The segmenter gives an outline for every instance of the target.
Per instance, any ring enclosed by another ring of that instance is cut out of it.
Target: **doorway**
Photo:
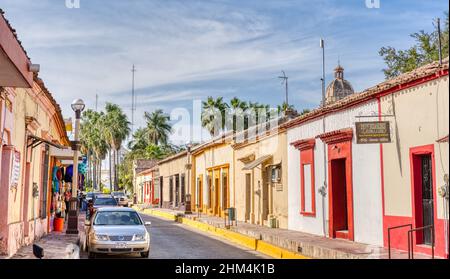
[[[332,229],[331,233],[333,238],[348,238],[348,233],[349,229],[348,222],[348,209],[347,190],[346,167],[346,159],[336,159],[331,161],[331,172],[332,194],[329,199],[332,199],[332,209],[331,207],[333,221],[332,224]]]
[[[248,221],[250,220],[251,202],[251,174],[249,173],[248,172],[245,176],[246,186],[245,191],[245,220]]]
[[[416,228],[422,227],[433,226],[434,224],[434,204],[433,181],[433,176],[432,154],[413,154],[413,166],[414,188],[414,219]],[[424,229],[424,230],[416,232],[416,244],[432,245],[433,239],[433,233],[431,229]]]
[[[197,207],[200,212],[203,207],[203,181],[202,176],[199,176],[198,179],[198,187],[197,200],[198,198]]]
[[[214,215],[219,215],[220,213],[220,171],[214,171],[214,193],[215,191],[214,198]]]
[[[208,184],[208,210],[212,210],[212,201],[213,193],[212,176],[212,172],[208,172],[207,182]]]
[[[269,188],[270,190],[269,184],[268,173],[265,169],[262,173],[263,180],[262,183],[262,201],[261,224],[264,224],[265,221],[268,221],[269,209]]]
[[[180,197],[180,177],[179,175],[175,175],[175,207],[179,207]]]
[[[163,192],[164,194],[163,189],[163,178],[161,175],[160,179],[159,184],[160,182],[159,188],[160,186],[160,192],[158,193],[160,193],[159,197],[160,195],[160,199],[159,206],[162,207],[163,205],[164,200],[163,196],[164,198]]]
[[[229,195],[228,176],[228,169],[222,169],[222,209],[225,210],[225,209],[230,207]]]

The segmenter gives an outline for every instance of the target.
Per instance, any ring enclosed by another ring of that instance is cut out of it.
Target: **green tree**
[[[402,74],[413,70],[419,67],[437,60],[439,59],[439,38],[437,30],[428,33],[423,30],[420,31],[412,34],[410,36],[415,39],[415,45],[405,50],[398,50],[390,46],[381,48],[379,52],[386,64],[387,68],[383,69],[386,79],[390,79]],[[443,58],[447,57],[449,52],[449,15],[446,11],[446,19],[443,27],[441,37]]]
[[[223,97],[219,97],[216,99],[210,96],[207,100],[202,103],[202,112],[201,117],[202,127],[208,130],[211,136],[217,136],[221,132],[225,130],[226,124],[226,112],[229,105],[223,101]]]
[[[172,132],[172,128],[169,122],[171,118],[163,112],[163,111],[159,109],[151,113],[145,112],[144,117],[146,121],[146,126],[145,133],[149,141],[155,145],[163,144],[164,145],[168,143],[168,139],[171,132]]]
[[[83,113],[81,126],[80,133],[80,141],[82,145],[82,152],[88,156],[90,168],[89,172],[90,172],[89,178],[92,179],[94,189],[99,189],[100,185],[101,169],[101,162],[106,156],[107,151],[109,146],[105,135],[103,121],[104,113],[100,112],[96,112],[90,109],[89,109]]]
[[[110,147],[110,161],[110,179],[111,187],[114,187],[114,190],[118,190],[118,183],[117,168],[119,156],[119,152],[121,148],[123,142],[128,136],[131,130],[130,127],[130,123],[128,120],[126,115],[118,105],[107,103],[105,109],[106,113],[104,117],[104,127],[105,135]],[[111,149],[113,152],[113,156],[111,156]],[[114,183],[112,182],[112,178],[114,178]],[[111,160],[113,162],[111,165]]]
[[[244,130],[248,128],[248,118],[247,114],[248,106],[247,102],[243,101],[236,97],[234,97],[234,98],[230,100],[230,113],[231,115],[227,117],[227,126],[232,130],[236,132],[238,129],[237,125],[239,124],[237,123],[243,123],[243,127],[242,127]]]

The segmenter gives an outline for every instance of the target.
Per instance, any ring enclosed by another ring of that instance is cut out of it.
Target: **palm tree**
[[[118,156],[122,143],[128,136],[130,132],[130,123],[127,118],[126,114],[124,114],[119,106],[111,103],[107,103],[105,108],[106,112],[104,119],[104,126],[105,134],[109,144],[110,148],[109,152],[110,162],[110,182],[112,188],[112,172],[114,179],[114,190],[118,190],[118,178],[117,174]],[[111,159],[114,161],[113,166],[113,172],[111,169]],[[111,157],[111,148],[113,152],[113,156]]]
[[[230,100],[231,116],[228,116],[227,119],[228,127],[232,126],[231,127],[231,129],[236,132],[238,129],[237,125],[238,123],[239,118],[243,118],[243,129],[247,129],[248,127],[248,118],[246,114],[247,114],[248,106],[247,102],[243,101],[236,97],[234,97],[234,98]]]
[[[128,144],[128,148],[132,150],[133,151],[141,150],[145,149],[148,144],[147,132],[145,128],[138,128],[134,133],[133,138]]]
[[[169,135],[172,131],[171,125],[169,124],[170,118],[168,115],[164,114],[162,110],[159,109],[151,113],[145,112],[144,117],[147,123],[146,132],[147,137],[150,142],[156,145],[162,144],[165,145],[168,141]]]
[[[202,122],[202,127],[206,128],[211,135],[212,136],[217,136],[220,132],[224,130],[226,126],[226,110],[229,106],[224,102],[222,97],[218,97],[217,100],[210,96],[207,100],[202,103],[202,114],[201,118]]]
[[[295,109],[293,105],[289,105],[285,102],[280,106],[279,104],[277,108],[278,108],[278,112],[279,114],[284,113],[289,110],[290,111],[294,111]]]
[[[83,147],[83,151],[89,156],[89,161],[92,168],[92,175],[91,175],[94,187],[94,189],[98,189],[100,177],[99,173],[101,170],[101,160],[105,155],[107,151],[107,144],[105,136],[103,132],[103,126],[102,119],[105,115],[103,113],[99,113],[89,109],[83,113],[82,123],[80,131],[80,141]]]

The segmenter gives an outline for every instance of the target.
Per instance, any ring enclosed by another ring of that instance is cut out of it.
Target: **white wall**
[[[353,197],[355,241],[358,242],[379,245],[383,245],[382,220],[382,203],[380,161],[380,149],[379,144],[357,145],[355,133],[352,144],[353,168]],[[315,173],[316,217],[300,216],[301,197],[300,188],[300,151],[289,144],[295,141],[312,138],[324,133],[322,118],[301,125],[288,131],[288,166],[289,176],[288,181],[289,197],[288,201],[289,206],[288,229],[295,230],[324,236],[323,227],[323,208],[322,197],[318,191],[323,184],[327,169],[326,160],[324,162],[324,144],[320,139],[316,139],[316,143],[314,151]],[[325,121],[325,133],[346,128],[355,128],[355,121],[374,121],[378,118],[357,118],[356,116],[377,115],[378,107],[376,100],[371,102],[326,116]],[[328,233],[328,194],[325,198],[325,229]]]

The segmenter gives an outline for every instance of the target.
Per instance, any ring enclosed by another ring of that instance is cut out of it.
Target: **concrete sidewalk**
[[[220,230],[222,233],[227,231],[246,238],[247,243],[253,239],[257,247],[258,242],[265,245],[271,245],[267,252],[278,258],[280,254],[290,252],[296,258],[337,259],[388,259],[388,249],[382,247],[338,239],[332,239],[320,236],[294,231],[283,229],[276,229],[242,222],[238,222],[236,226],[232,226],[228,229],[225,228],[225,222],[223,218],[208,216],[204,214],[198,216],[197,213],[189,214],[183,214],[183,212],[157,208],[147,209],[137,206],[136,209],[143,210],[144,213],[172,220],[192,226],[202,230],[207,230],[217,234],[214,230]],[[391,249],[391,257],[394,259],[408,259],[407,252]],[[415,259],[430,259],[430,256],[416,253],[414,255]],[[200,224],[212,227],[210,228],[202,228]]]
[[[34,243],[38,245],[44,249],[44,259],[80,259],[80,241],[82,244],[82,240],[84,236],[84,228],[85,214],[81,213],[80,214],[78,222],[79,234],[77,235],[69,235],[65,233],[67,221],[63,232],[51,232],[39,240]],[[32,244],[21,248],[15,255],[14,255],[9,259],[36,259],[33,253]]]

